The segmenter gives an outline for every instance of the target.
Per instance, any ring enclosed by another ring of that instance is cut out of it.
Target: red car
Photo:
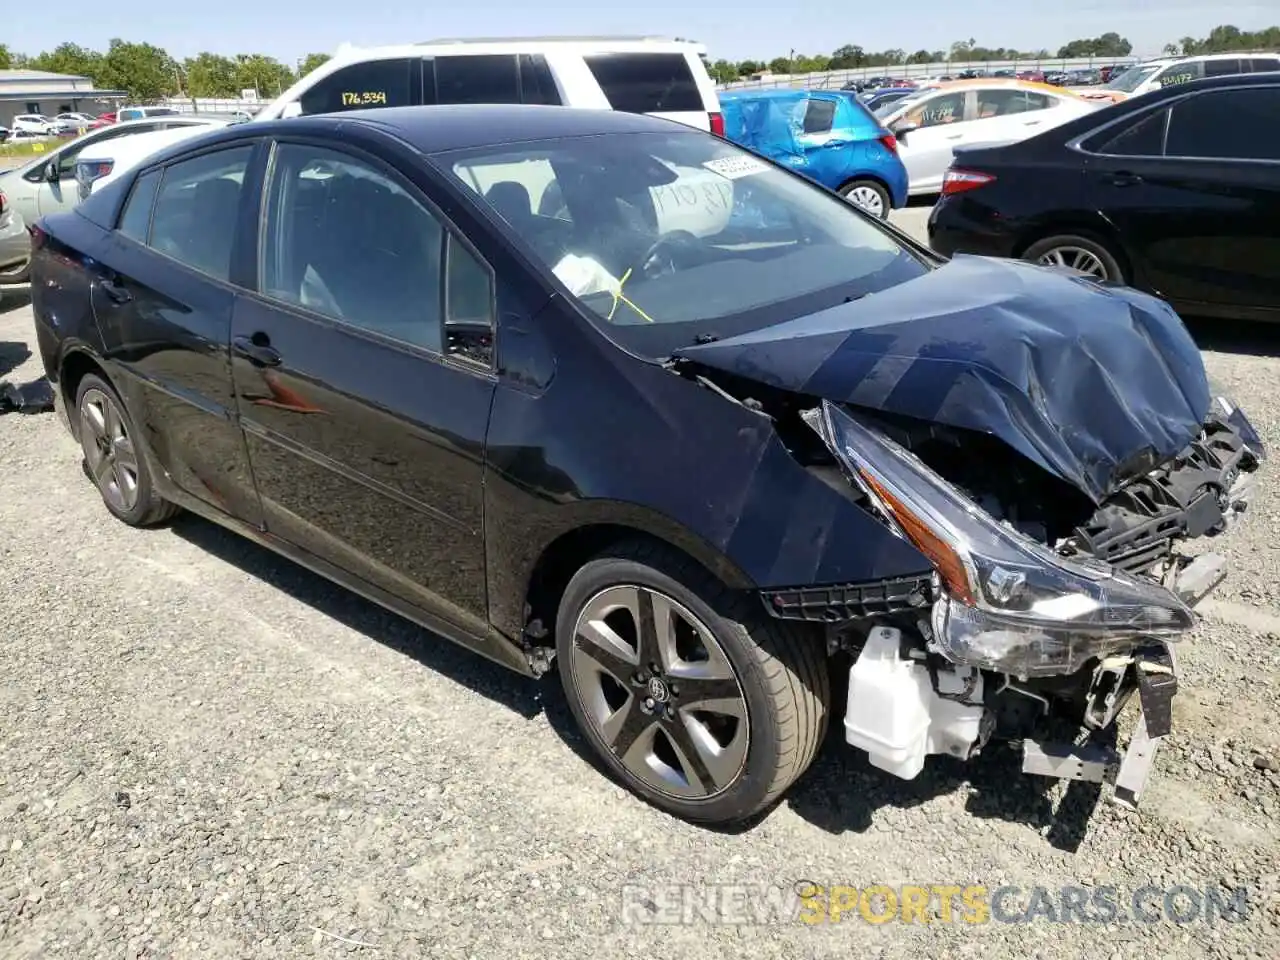
[[[1017,79],[1022,80],[1040,83],[1046,82],[1046,78],[1043,71],[1024,71],[1017,74]]]
[[[89,125],[89,129],[98,129],[116,122],[117,114],[114,112],[107,112],[99,115],[95,121]]]

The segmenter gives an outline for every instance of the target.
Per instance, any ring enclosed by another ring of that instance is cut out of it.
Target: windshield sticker
[[[731,180],[763,172],[769,169],[768,164],[760,160],[746,156],[720,158],[704,162],[703,166],[710,171],[723,177]]]

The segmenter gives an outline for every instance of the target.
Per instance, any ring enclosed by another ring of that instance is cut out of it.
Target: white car
[[[167,129],[116,139],[112,139],[93,144],[81,151],[75,165],[78,200],[83,201],[93,192],[140,164],[155,153],[172,145],[226,127],[228,121],[206,121],[198,125],[177,125]]]
[[[13,207],[29,223],[34,223],[39,217],[71,208],[78,202],[75,180],[75,163],[85,149],[113,140],[176,127],[188,128],[220,125],[225,122],[201,116],[176,116],[113,124],[91,131],[73,140],[51,144],[47,150],[16,169],[0,172],[0,190],[4,191]]]
[[[938,194],[956,147],[981,143],[988,144],[1017,142],[1100,108],[1101,104],[1065,90],[1047,85],[1009,79],[955,81],[898,102],[879,119],[898,138],[898,152],[908,172],[910,196]]]
[[[153,106],[129,106],[118,109],[116,116],[117,122],[121,122],[162,117],[173,117],[181,115],[179,111],[171,107]]]
[[[10,126],[12,133],[23,132],[45,136],[52,135],[57,132],[56,122],[47,117],[39,114],[24,114],[15,116]]]
[[[724,131],[717,94],[702,58],[706,48],[693,42],[647,38],[532,38],[526,39],[450,40],[366,49],[344,47],[334,58],[304,77],[256,115],[254,121],[357,109],[425,104],[514,103],[557,105],[652,114],[720,134]]]

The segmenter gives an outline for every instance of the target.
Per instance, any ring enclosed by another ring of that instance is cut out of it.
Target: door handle
[[[265,334],[257,333],[250,337],[238,336],[233,338],[232,347],[236,353],[248,359],[256,365],[273,367],[281,365],[282,359],[281,354],[271,346]]]
[[[1126,187],[1140,184],[1144,181],[1140,175],[1127,171],[1117,171],[1104,176],[1105,182],[1118,187]]]
[[[951,141],[963,139],[964,135],[962,132],[962,134],[950,135],[947,136],[946,139]]]
[[[113,302],[117,304],[124,304],[130,302],[133,298],[132,294],[125,288],[119,285],[117,278],[103,278],[99,284],[104,294]]]

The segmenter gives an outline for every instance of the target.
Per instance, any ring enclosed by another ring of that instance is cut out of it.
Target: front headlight
[[[1191,610],[1167,589],[1088,558],[1066,558],[989,515],[907,450],[827,402],[807,417],[892,529],[919,549],[932,563],[945,590],[933,613],[934,638],[943,654],[958,661],[1022,677],[1072,673],[1089,659],[1132,645],[1137,638],[1152,636],[1171,637],[1189,630],[1196,620]]]

